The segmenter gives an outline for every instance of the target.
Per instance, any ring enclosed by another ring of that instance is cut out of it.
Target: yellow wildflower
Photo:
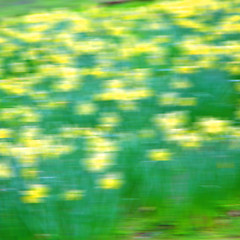
[[[43,201],[43,199],[47,197],[47,194],[49,190],[47,186],[39,184],[32,184],[29,189],[23,192],[22,201],[26,203],[39,203]]]
[[[106,189],[118,189],[120,188],[122,184],[122,180],[121,179],[118,175],[114,174],[109,174],[105,176],[99,180],[99,184],[101,188]]]
[[[197,71],[199,67],[197,66],[178,66],[176,67],[175,68],[175,72],[180,73],[185,73],[183,74],[188,73],[193,73]]]
[[[12,131],[10,129],[6,129],[2,128],[1,130],[0,128],[0,139],[7,138],[11,137]]]
[[[86,160],[86,163],[88,170],[93,171],[101,171],[105,169],[112,163],[111,158],[113,156],[107,153],[97,153],[92,157]]]
[[[97,110],[97,108],[95,104],[93,103],[80,103],[82,104],[78,104],[76,107],[76,113],[82,115],[89,115],[94,114]]]
[[[105,87],[107,88],[111,88],[109,89],[114,88],[122,88],[124,86],[123,82],[117,79],[113,79],[115,80],[110,80],[105,83]]]
[[[110,152],[117,151],[117,148],[114,142],[108,140],[104,138],[96,136],[92,136],[88,141],[89,146],[89,150],[91,150],[95,152]]]
[[[176,129],[174,128],[179,128],[186,122],[186,118],[187,118],[185,113],[183,112],[170,112],[172,113],[161,114],[157,115],[154,120],[156,124],[160,127],[164,128],[165,130]]]
[[[53,54],[50,56],[53,61],[53,62],[61,64],[68,64],[72,62],[72,59],[69,55],[65,54]]]
[[[74,201],[82,199],[83,195],[83,191],[74,189],[75,190],[69,190],[64,193],[63,198],[68,201]]]
[[[108,75],[107,71],[104,71],[102,68],[98,67],[94,67],[96,68],[91,68],[90,73],[90,74],[95,76],[98,77],[104,77]]]
[[[228,130],[229,122],[224,120],[221,120],[213,118],[207,118],[200,121],[199,124],[204,132],[211,134],[220,134],[227,131]]]
[[[77,88],[79,83],[74,79],[72,81],[71,77],[70,79],[64,79],[64,80],[53,85],[53,89],[59,91],[64,91],[64,92],[72,90],[76,88]]]
[[[198,133],[196,132],[186,131],[188,130],[182,129],[174,129],[172,133],[171,130],[168,134],[168,139],[171,140],[176,141],[177,143],[183,147],[190,147],[188,148],[195,147],[199,147],[202,139]]]
[[[149,158],[154,161],[166,161],[170,160],[171,155],[173,155],[168,151],[170,150],[164,149],[153,149],[155,150],[151,150],[149,153]]]

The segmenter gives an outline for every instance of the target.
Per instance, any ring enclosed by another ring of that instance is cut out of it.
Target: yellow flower
[[[12,172],[10,167],[6,164],[4,163],[0,163],[0,178],[10,178],[12,176]]]
[[[64,92],[73,90],[74,89],[78,87],[79,83],[80,82],[77,82],[74,78],[73,81],[70,77],[70,79],[66,79],[61,81],[61,82],[56,83],[52,86],[54,90],[60,91],[64,91]]]
[[[199,30],[199,31],[207,29],[206,28],[206,26],[202,24],[201,25],[198,21],[194,21],[187,19],[178,19],[177,22],[177,24],[184,27],[191,28]]]
[[[229,124],[229,122],[224,120],[221,120],[213,118],[208,118],[200,121],[199,124],[204,132],[211,134],[220,134],[228,130]]]
[[[172,113],[161,114],[157,115],[154,120],[156,124],[160,127],[164,128],[165,130],[176,129],[174,128],[179,128],[186,122],[186,118],[187,118],[185,113],[183,112],[170,112]]]
[[[188,73],[193,73],[197,71],[199,67],[197,66],[178,66],[175,68],[175,72],[180,73],[185,73],[183,74]]]
[[[64,199],[68,201],[74,201],[82,199],[83,195],[83,191],[74,189],[75,190],[70,190],[65,192],[63,196]]]
[[[112,156],[110,154],[106,153],[97,153],[92,157],[86,160],[86,163],[88,170],[93,171],[101,171],[105,169],[112,163],[111,158]]]
[[[88,141],[88,150],[90,150],[96,152],[112,152],[117,151],[117,147],[115,143],[106,139],[102,137],[94,136],[92,136]]]
[[[97,108],[95,104],[93,103],[81,103],[83,104],[78,104],[76,107],[76,113],[82,115],[89,115],[94,114],[97,110]]]
[[[149,153],[149,158],[154,161],[166,161],[170,160],[170,158],[172,154],[166,149],[153,149],[155,150],[151,150]]]
[[[195,147],[199,147],[202,139],[198,133],[185,130],[186,129],[176,129],[171,132],[171,130],[168,134],[168,140],[172,140],[177,142],[177,143],[183,147],[190,147],[188,148]]]
[[[59,75],[65,79],[67,80],[68,79],[74,81],[74,78],[76,81],[79,75],[78,72],[79,72],[77,68],[69,67],[62,67],[58,70],[60,70]]]
[[[154,42],[151,42],[147,43],[137,43],[133,49],[132,50],[133,53],[139,54],[143,53],[147,53],[151,52],[154,53],[158,51],[158,47],[156,46]]]
[[[118,175],[114,174],[109,174],[105,176],[99,180],[99,184],[101,188],[106,189],[119,189],[122,185],[122,181],[120,177]]]
[[[8,138],[11,137],[12,131],[8,129],[0,129],[0,139],[4,138]]]
[[[22,201],[26,203],[39,203],[43,201],[43,199],[47,197],[47,194],[49,190],[47,186],[39,184],[32,184],[29,189],[23,192]]]
[[[127,90],[119,89],[114,89],[110,91],[101,93],[101,94],[96,95],[96,100],[105,101],[114,100],[125,101],[129,101],[141,99],[147,98],[152,96],[153,94],[154,93],[150,90],[148,89],[144,89],[140,88],[142,89]]]
[[[49,13],[42,12],[44,13],[36,13],[30,14],[25,16],[23,20],[24,20],[25,23],[39,23],[50,20],[51,16],[51,14]]]
[[[43,34],[40,32],[30,32],[26,33],[20,33],[16,34],[17,37],[24,41],[28,43],[37,42],[43,40]]]
[[[65,54],[53,54],[52,53],[51,58],[55,63],[64,64],[68,64],[72,62],[72,59],[69,55]]]
[[[108,81],[105,83],[105,87],[107,88],[111,88],[109,89],[114,88],[123,88],[124,86],[123,82],[117,79],[112,80]]]
[[[91,68],[90,73],[90,74],[95,76],[98,77],[103,77],[108,75],[108,73],[99,67],[94,67],[96,68]]]

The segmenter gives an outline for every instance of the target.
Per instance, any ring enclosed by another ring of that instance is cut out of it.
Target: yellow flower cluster
[[[47,186],[39,184],[33,184],[35,185],[31,185],[28,190],[24,191],[23,192],[22,201],[25,203],[38,203],[42,202],[45,197],[46,199],[49,190]]]
[[[110,172],[117,164],[118,155],[121,149],[119,139],[126,137],[128,142],[139,137],[142,142],[157,138],[160,131],[168,145],[175,144],[184,148],[201,148],[204,141],[214,139],[227,134],[239,140],[239,134],[232,121],[216,117],[197,117],[189,128],[191,109],[199,107],[198,94],[189,94],[195,86],[193,75],[212,68],[218,68],[223,61],[222,70],[234,77],[239,75],[240,49],[239,40],[226,41],[224,34],[240,34],[240,17],[230,10],[231,3],[227,1],[220,2],[216,0],[193,1],[187,0],[154,2],[145,8],[137,8],[130,13],[126,11],[108,11],[96,9],[90,9],[80,14],[63,10],[48,12],[32,13],[14,20],[4,20],[0,27],[0,45],[1,50],[0,69],[0,100],[0,121],[4,123],[0,130],[0,152],[1,156],[17,159],[17,163],[21,166],[20,174],[28,184],[39,179],[39,161],[57,160],[67,154],[73,153],[76,149],[83,152],[79,155],[79,164],[97,178],[96,185],[104,189],[119,189],[122,185],[124,176]],[[49,195],[49,187],[41,184],[30,184],[29,189],[23,192],[22,200],[26,203],[40,203]],[[163,162],[173,159],[174,151],[168,148],[145,149],[147,160]],[[227,13],[217,24],[208,24],[208,19],[204,19],[205,12],[223,10]],[[84,193],[77,189],[65,190],[61,198],[71,201],[83,199]],[[14,176],[11,166],[5,163],[0,163],[0,178],[9,178]],[[170,32],[172,25],[187,32],[177,39]],[[172,17],[172,23],[166,21],[161,11]],[[239,91],[240,87],[236,80],[235,90]],[[239,108],[234,115],[239,118]],[[239,146],[237,140],[232,146]],[[153,127],[149,119],[153,120]],[[79,147],[80,140],[83,145]]]
[[[117,175],[119,174],[109,174],[103,177],[99,180],[99,186],[104,189],[116,189],[120,188],[122,184],[122,180],[121,180],[120,176]]]
[[[155,150],[151,150],[149,153],[149,158],[154,161],[166,161],[170,160],[171,156],[171,153],[166,149],[153,149]]]

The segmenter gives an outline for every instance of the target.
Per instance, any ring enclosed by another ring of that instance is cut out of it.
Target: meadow
[[[239,189],[240,183],[240,129],[239,125],[240,111],[239,99],[240,85],[240,28],[240,1],[220,1],[214,0],[194,2],[188,0],[158,1],[146,4],[128,4],[118,7],[100,7],[92,5],[85,9],[76,10],[75,5],[53,9],[48,6],[25,13],[20,11],[11,17],[7,10],[1,15],[0,32],[0,240],[27,240],[38,239],[61,240],[91,240],[136,239],[134,231],[142,231],[139,237],[159,239],[229,239],[240,236],[239,219],[232,221],[232,217],[240,215]],[[195,233],[200,229],[205,235],[198,237]],[[55,7],[54,1],[48,4]]]

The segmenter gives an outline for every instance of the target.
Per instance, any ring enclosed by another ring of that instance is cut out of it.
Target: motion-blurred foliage
[[[133,210],[143,206],[157,207],[164,221],[172,221],[197,212],[209,209],[237,193],[239,184],[240,129],[239,125],[240,57],[240,30],[239,1],[195,1],[184,0],[159,2],[143,7],[124,9],[91,8],[81,13],[64,10],[28,14],[21,17],[2,20],[0,27],[0,217],[0,238],[25,240],[35,238],[71,240],[80,239],[107,239],[106,234],[113,230],[120,216],[127,210]]]

